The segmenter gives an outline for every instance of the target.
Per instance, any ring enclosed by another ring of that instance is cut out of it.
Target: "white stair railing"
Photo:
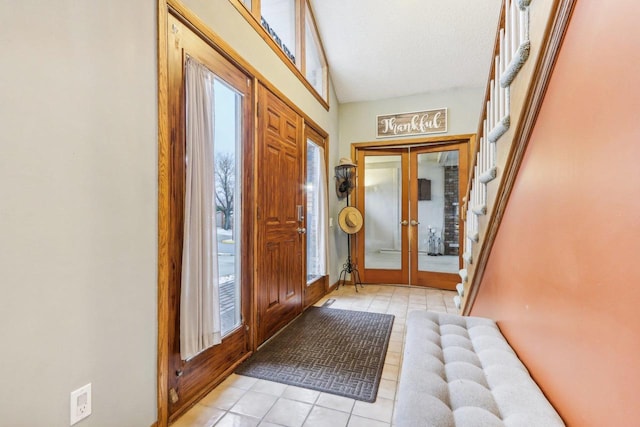
[[[455,299],[456,306],[460,307],[468,275],[467,270],[472,270],[474,245],[482,244],[479,218],[489,212],[492,206],[487,206],[487,185],[498,177],[498,170],[496,162],[498,141],[509,130],[511,123],[511,109],[510,86],[528,58],[531,47],[529,37],[529,10],[530,0],[505,0],[503,5],[501,25],[497,33],[498,43],[494,58],[491,77],[488,86],[488,98],[483,110],[479,137],[479,142],[468,195],[466,199],[466,215],[465,219],[466,235],[464,240],[463,257],[465,268],[459,272],[464,279],[457,287],[458,295]]]

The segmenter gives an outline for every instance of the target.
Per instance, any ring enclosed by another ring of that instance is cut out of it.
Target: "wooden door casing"
[[[302,308],[303,280],[302,236],[297,229],[302,226],[298,217],[298,206],[302,206],[302,196],[303,180],[301,163],[303,150],[302,145],[302,118],[275,95],[261,85],[258,89],[258,181],[257,185],[258,199],[257,222],[257,264],[255,289],[257,301],[258,326],[257,331],[257,344],[262,343],[301,312]]]

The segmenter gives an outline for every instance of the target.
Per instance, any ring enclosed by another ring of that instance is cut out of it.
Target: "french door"
[[[364,213],[364,227],[357,235],[356,258],[363,282],[402,284],[454,289],[459,279],[458,272],[461,267],[461,245],[464,234],[459,216],[467,181],[467,142],[435,146],[371,149],[361,149],[357,150],[358,174],[356,206]]]

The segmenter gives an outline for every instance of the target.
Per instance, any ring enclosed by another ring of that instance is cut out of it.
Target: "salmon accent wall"
[[[568,425],[581,426],[616,426],[637,425],[640,421],[640,224],[640,12],[640,4],[634,0],[607,2],[585,0],[577,3],[565,40],[492,252],[471,314],[496,319],[503,332],[542,389]]]

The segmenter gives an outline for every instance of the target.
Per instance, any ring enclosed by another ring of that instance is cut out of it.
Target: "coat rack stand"
[[[362,288],[364,287],[361,281],[359,272],[356,264],[352,263],[351,252],[351,240],[352,234],[347,234],[347,243],[348,251],[347,258],[340,273],[337,288],[339,288],[341,284],[345,286],[346,282],[347,274],[350,274],[351,280],[353,282],[356,292],[358,292],[358,283]],[[349,206],[349,196],[347,193],[346,199],[347,203],[346,205]]]

